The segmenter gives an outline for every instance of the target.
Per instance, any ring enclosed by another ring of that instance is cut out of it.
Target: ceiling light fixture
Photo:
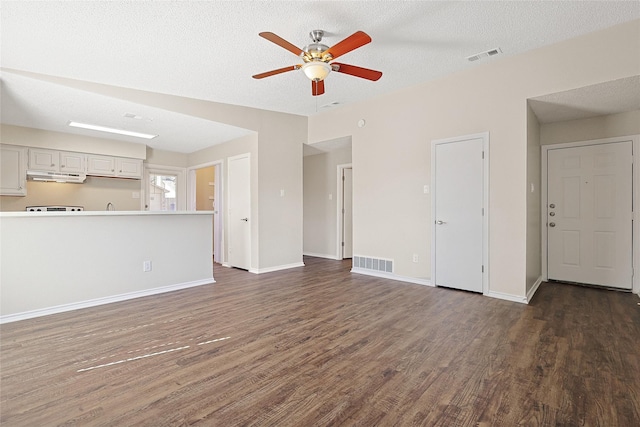
[[[332,69],[329,64],[321,61],[312,61],[306,63],[301,67],[303,71],[308,78],[313,81],[320,81],[324,80]]]
[[[69,121],[68,126],[79,128],[98,131],[130,136],[147,139],[153,139],[159,135],[155,135],[144,133],[131,131],[120,129],[97,125],[89,124],[73,121]]]

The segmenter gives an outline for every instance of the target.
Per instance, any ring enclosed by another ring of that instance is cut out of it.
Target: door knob
[[[241,222],[242,221],[248,222],[248,218],[241,218]]]
[[[549,224],[550,227],[554,227],[557,225],[553,222],[552,222],[550,223]]]
[[[439,220],[437,220],[436,223],[437,225],[441,225],[446,224],[446,222]]]

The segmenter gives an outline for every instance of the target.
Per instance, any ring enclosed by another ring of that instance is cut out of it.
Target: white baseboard
[[[494,298],[510,301],[520,303],[527,304],[528,302],[527,298],[515,295],[509,294],[494,291],[490,291],[484,294],[485,295]]]
[[[294,263],[290,264],[271,267],[264,268],[260,269],[250,269],[249,272],[256,274],[260,274],[278,271],[283,270],[300,267],[304,267],[306,265],[302,262],[298,262],[300,263]]]
[[[350,272],[354,273],[395,280],[405,282],[416,284],[429,286],[433,286],[430,281],[431,280],[396,275],[392,273],[383,272],[379,271],[360,268],[352,268]]]
[[[303,256],[307,256],[314,257],[329,259],[336,260],[341,260],[341,258],[339,258],[335,255],[329,254],[324,254],[308,252],[303,252]]]
[[[529,291],[526,296],[526,303],[528,304],[532,299],[535,293],[543,281],[542,276],[540,276]]]
[[[66,304],[8,315],[0,316],[0,324],[8,323],[37,317],[60,313],[86,308],[148,296],[204,285],[215,283],[214,277],[210,278],[161,287],[138,291],[106,297]]]

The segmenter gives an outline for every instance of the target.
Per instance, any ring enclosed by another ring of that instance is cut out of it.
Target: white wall
[[[633,111],[609,115],[600,116],[584,119],[542,124],[540,127],[540,137],[541,145],[545,145],[590,140],[603,139],[613,137],[633,135],[640,134],[640,110]]]
[[[338,259],[337,246],[337,222],[338,191],[337,166],[351,163],[351,144],[345,147],[327,152],[305,156],[303,161],[304,177],[303,197],[304,201],[304,243],[303,250],[304,254],[334,259]]]
[[[1,214],[0,229],[2,249],[0,253],[0,277],[2,285],[0,289],[0,313],[3,317],[32,312],[39,314],[62,311],[66,308],[117,300],[119,296],[153,293],[168,287],[176,288],[213,282],[213,268],[211,260],[212,235],[211,214],[191,213],[158,213],[142,212],[134,213],[111,212],[107,213],[69,214],[45,213]],[[142,272],[144,260],[152,260],[152,272]]]
[[[0,142],[7,144],[70,151],[142,159],[146,159],[146,145],[142,144],[119,141],[108,139],[77,135],[23,127],[1,124],[0,127]]]
[[[394,259],[398,275],[417,278],[430,277],[430,256],[420,256],[421,262],[411,263],[411,253],[427,254],[431,243],[430,228],[430,199],[422,191],[430,176],[430,154],[428,148],[431,140],[490,131],[489,261],[490,269],[489,292],[519,301],[526,299],[528,251],[536,251],[535,244],[527,245],[527,189],[528,185],[527,98],[558,92],[640,74],[640,21],[633,21],[615,27],[512,57],[499,58],[463,72],[364,102],[343,107],[309,117],[309,143],[352,135],[354,178],[354,254]],[[366,119],[366,126],[358,129],[357,121]],[[380,203],[380,194],[386,195],[384,203]]]

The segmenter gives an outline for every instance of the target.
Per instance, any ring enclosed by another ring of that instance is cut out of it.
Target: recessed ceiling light
[[[92,124],[88,124],[74,121],[69,121],[68,125],[72,127],[111,133],[141,138],[148,139],[153,139],[159,135],[155,135],[144,133],[131,131],[120,129],[97,125]]]

